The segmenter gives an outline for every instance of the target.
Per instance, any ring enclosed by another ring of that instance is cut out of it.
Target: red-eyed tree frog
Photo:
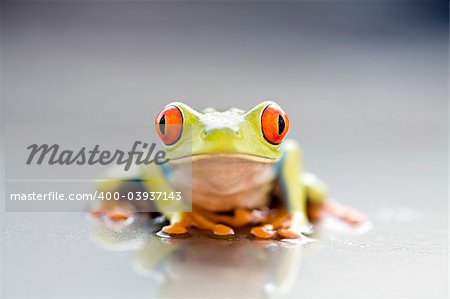
[[[156,165],[143,167],[139,173],[146,190],[163,190],[169,192],[189,188],[192,204],[192,212],[165,212],[165,202],[155,202],[161,212],[169,219],[170,223],[162,228],[162,232],[167,235],[185,235],[191,227],[209,231],[216,235],[233,235],[238,227],[251,226],[250,234],[258,238],[267,239],[276,238],[298,238],[311,231],[311,223],[319,220],[323,212],[354,225],[362,223],[366,218],[360,213],[327,199],[327,189],[324,183],[315,176],[304,171],[302,165],[302,156],[299,144],[293,140],[285,139],[290,127],[290,121],[288,116],[276,102],[266,101],[247,111],[234,108],[226,111],[217,111],[211,108],[198,112],[185,104],[177,102],[169,104],[156,116],[155,127],[170,160],[165,170]],[[189,183],[183,182],[181,173],[189,168]],[[119,215],[112,213],[111,218],[122,218]]]

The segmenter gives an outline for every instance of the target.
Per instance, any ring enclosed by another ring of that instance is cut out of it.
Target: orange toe
[[[94,217],[99,217],[103,215],[104,213],[104,211],[102,210],[92,210],[88,212],[90,213],[89,214]]]
[[[357,211],[353,210],[348,210],[343,216],[343,220],[353,225],[358,225],[364,222],[365,220],[365,216],[361,213]]]
[[[299,232],[290,228],[281,228],[277,230],[277,234],[281,237],[291,239],[296,239],[301,237],[301,232]]]
[[[231,228],[227,226],[221,224],[217,224],[213,226],[213,231],[215,235],[222,235],[220,236],[228,235],[232,235],[234,234],[234,230]]]
[[[276,233],[273,229],[273,226],[271,225],[263,225],[265,226],[260,226],[252,228],[251,230],[251,234],[252,234],[258,238],[265,239],[269,239],[274,237]]]
[[[112,220],[113,221],[124,221],[128,219],[129,218],[129,214],[125,212],[121,211],[112,211],[107,214],[108,218]]]
[[[162,229],[162,231],[168,234],[183,234],[187,233],[187,229],[186,227],[181,225],[177,223],[169,225],[168,226],[164,226]]]

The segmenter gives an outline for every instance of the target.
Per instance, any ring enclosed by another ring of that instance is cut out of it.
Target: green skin
[[[215,177],[214,166],[217,157],[237,158],[248,165],[261,163],[271,168],[276,175],[267,182],[269,192],[275,190],[276,186],[283,186],[277,190],[282,201],[282,208],[286,209],[292,216],[292,229],[304,233],[310,230],[310,223],[307,212],[307,202],[324,203],[326,196],[326,186],[314,176],[303,172],[301,151],[298,143],[292,140],[286,140],[277,145],[268,142],[263,135],[261,124],[261,114],[268,105],[278,105],[268,100],[259,104],[247,112],[234,108],[220,113],[212,108],[199,112],[184,104],[179,102],[168,104],[177,106],[182,113],[184,126],[182,133],[178,141],[172,145],[165,146],[165,150],[173,165],[189,162],[195,163],[198,159],[212,163],[211,171],[207,171],[208,179]],[[161,168],[152,164],[139,170],[138,177],[143,180],[146,189],[156,191],[171,192],[179,189],[176,182],[168,181]],[[155,201],[158,210],[169,218],[172,224],[180,221],[184,212],[174,212],[177,208],[177,203],[173,201]],[[132,178],[128,173],[118,177],[109,178],[100,188],[104,190],[115,189],[110,182],[122,182]],[[221,175],[220,180],[226,187],[227,181],[235,180],[234,171],[231,169],[225,172],[227,176]],[[208,204],[200,204],[200,208],[208,209]],[[172,172],[178,172],[179,168],[174,168]],[[247,186],[251,190],[251,180]],[[242,207],[246,207],[243,201]]]

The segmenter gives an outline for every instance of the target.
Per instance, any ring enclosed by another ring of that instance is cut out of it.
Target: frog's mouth
[[[202,160],[211,160],[223,158],[240,159],[248,161],[252,161],[260,163],[275,163],[278,159],[255,155],[251,154],[239,153],[201,153],[199,154],[188,155],[184,156],[170,159],[170,163],[181,163],[192,162]]]

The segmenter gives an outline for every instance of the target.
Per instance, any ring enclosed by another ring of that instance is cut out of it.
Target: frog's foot
[[[250,210],[239,208],[235,208],[233,216],[219,214],[211,212],[203,211],[202,210],[202,214],[209,220],[213,222],[220,223],[236,228],[243,227],[250,224],[261,223],[265,221],[267,217],[265,211],[254,210]]]
[[[183,213],[180,220],[169,225],[165,226],[161,229],[162,232],[171,235],[180,235],[185,234],[188,232],[188,228],[194,226],[194,221],[191,216],[190,213]]]
[[[272,239],[277,233],[273,226],[269,224],[265,224],[265,225],[255,227],[251,229],[250,233],[256,237],[262,239]]]
[[[269,224],[265,224],[265,225],[255,227],[251,229],[251,234],[258,238],[263,239],[271,239],[277,236],[281,238],[292,239],[297,239],[301,237],[302,235],[301,231],[292,227],[283,228],[279,228],[275,230],[273,226]]]
[[[271,225],[276,229],[283,227],[286,227],[291,224],[292,215],[286,210],[282,210],[274,209],[272,210],[271,210],[266,218],[265,223]]]
[[[360,212],[356,210],[347,207],[332,200],[328,200],[322,203],[320,207],[322,211],[331,215],[351,225],[360,225],[366,221],[366,217]]]
[[[170,235],[179,235],[187,233],[189,227],[195,227],[199,229],[208,230],[212,232],[216,235],[224,236],[229,235],[233,235],[234,231],[231,227],[221,224],[216,223],[212,221],[205,216],[198,212],[192,212],[188,213],[184,213],[181,220],[178,222],[176,222],[162,228],[163,232]]]
[[[241,227],[252,223],[260,223],[264,222],[267,218],[267,214],[265,211],[255,210],[251,210],[241,209],[239,208],[235,210],[235,214],[234,216],[236,220],[236,223],[235,223],[237,227]]]
[[[234,234],[234,230],[230,227],[229,226],[213,222],[200,212],[191,212],[190,215],[192,217],[193,221],[193,226],[198,227],[196,228],[208,230],[212,232],[216,235],[223,236],[232,235]]]
[[[295,228],[291,226],[292,227],[285,227],[277,229],[277,233],[279,237],[289,239],[297,239],[303,236],[300,229]]]
[[[255,227],[251,230],[251,234],[258,238],[265,239],[270,239],[276,236],[283,238],[295,239],[302,237],[301,229],[295,224],[297,219],[291,215],[288,211],[284,210],[273,210],[269,212],[264,225]]]

